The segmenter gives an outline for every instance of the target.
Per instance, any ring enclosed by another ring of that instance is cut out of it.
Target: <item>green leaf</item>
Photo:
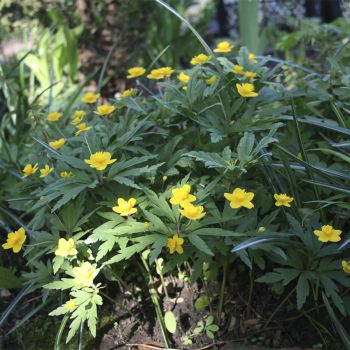
[[[299,278],[298,280],[296,292],[297,298],[297,308],[300,310],[304,304],[308,295],[309,295],[309,284],[307,278],[306,279],[305,274],[302,273]]]
[[[175,315],[171,311],[167,311],[164,316],[164,319],[165,325],[168,331],[173,334],[176,332],[177,324]]]
[[[209,297],[207,295],[203,295],[198,298],[195,303],[195,308],[199,311],[201,311],[205,309],[209,304]]]
[[[18,277],[10,270],[4,267],[1,267],[0,265],[0,288],[5,288],[9,289],[14,288],[20,288],[22,287],[22,283]]]
[[[188,235],[188,238],[193,245],[198,249],[206,254],[211,255],[213,256],[214,254],[209,248],[203,239],[198,236],[198,235],[192,233]]]

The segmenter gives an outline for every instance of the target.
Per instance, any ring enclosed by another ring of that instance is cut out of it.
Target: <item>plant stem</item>
[[[226,259],[223,265],[223,275],[221,285],[219,300],[218,310],[218,314],[217,316],[218,320],[218,324],[220,324],[221,318],[224,302],[224,297],[226,284],[227,278],[227,272],[228,264]]]
[[[279,311],[282,307],[288,300],[295,291],[296,289],[296,285],[289,293],[276,308],[270,316],[266,323],[265,322],[264,329],[266,329],[267,327],[275,316]]]
[[[158,260],[156,260],[156,262],[159,272],[159,274],[161,282],[164,292],[165,295],[168,300],[169,298],[169,297],[166,285],[164,280],[164,276],[163,276],[161,264],[158,263]]]
[[[148,285],[149,293],[151,297],[156,313],[158,321],[159,321],[161,331],[163,338],[164,341],[167,348],[170,348],[171,345],[167,332],[164,319],[161,308],[158,298],[156,290],[154,286],[152,275],[146,260],[145,259],[141,254],[140,256],[143,264],[145,268],[144,274],[145,274],[146,279],[148,279]]]

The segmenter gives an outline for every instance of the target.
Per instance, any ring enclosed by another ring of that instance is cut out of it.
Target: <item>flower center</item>
[[[327,235],[331,235],[333,230],[332,229],[331,227],[325,227],[324,229],[324,233]]]
[[[240,202],[242,202],[244,200],[245,196],[245,194],[243,193],[239,193],[235,195],[235,199]]]

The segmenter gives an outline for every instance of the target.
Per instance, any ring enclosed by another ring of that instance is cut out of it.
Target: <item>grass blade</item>
[[[350,335],[348,334],[343,326],[335,314],[325,294],[323,293],[322,292],[322,297],[329,315],[344,345],[347,350],[350,350]]]
[[[0,327],[2,326],[8,317],[12,312],[16,306],[21,300],[29,291],[33,286],[35,284],[35,280],[33,280],[27,285],[18,293],[16,297],[10,304],[3,313],[0,318]]]
[[[197,38],[207,53],[208,55],[213,56],[213,53],[211,49],[202,37],[195,28],[191,25],[187,19],[186,19],[180,14],[172,7],[168,4],[162,0],[155,0],[157,3],[164,7],[169,11],[173,13],[176,16],[188,27]]]
[[[54,347],[54,350],[61,350],[61,340],[63,333],[65,327],[70,316],[69,312],[68,314],[65,315],[62,320],[60,326],[56,335]]]

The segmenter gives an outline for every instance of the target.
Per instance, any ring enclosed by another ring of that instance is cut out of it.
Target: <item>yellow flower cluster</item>
[[[180,188],[176,188],[172,190],[172,196],[169,201],[173,205],[179,205],[183,208],[179,211],[181,215],[191,220],[198,220],[204,217],[206,214],[203,206],[195,206],[191,203],[197,199],[194,195],[190,194],[191,186],[187,184]]]

